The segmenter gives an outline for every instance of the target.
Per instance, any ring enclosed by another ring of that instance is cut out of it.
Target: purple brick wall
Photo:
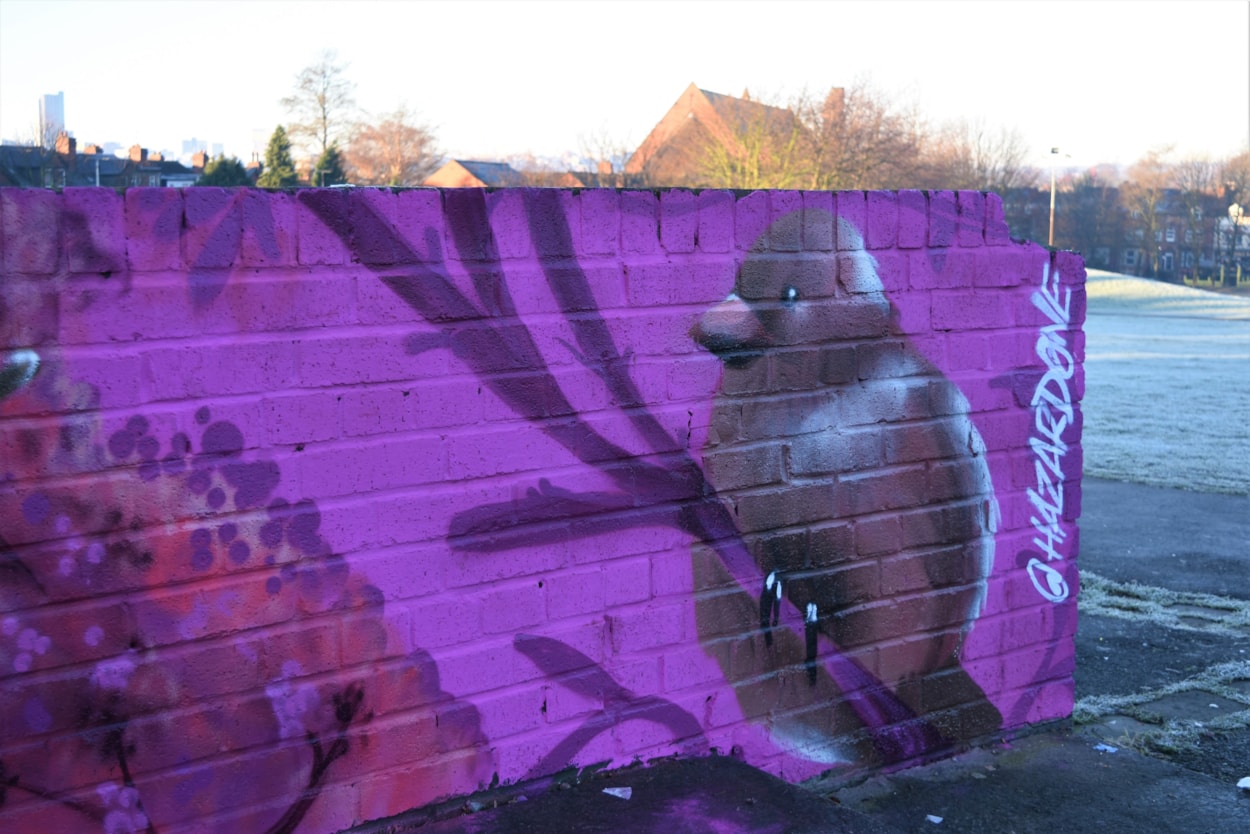
[[[1078,257],[1009,241],[996,196],[962,192],[408,191],[91,190],[2,190],[0,255],[0,717],[0,826],[8,830],[333,831],[450,797],[583,765],[722,750],[792,780],[897,767],[944,748],[1071,712],[1085,272]]]

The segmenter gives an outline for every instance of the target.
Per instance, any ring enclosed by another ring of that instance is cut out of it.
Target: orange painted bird
[[[757,601],[745,598],[705,546],[695,547],[697,611],[701,640],[722,665],[748,717],[768,717],[776,739],[811,758],[831,762],[869,759],[880,754],[862,740],[863,714],[849,707],[854,694],[822,671],[817,655],[822,634],[947,741],[972,738],[997,729],[1002,717],[959,663],[964,637],[981,611],[993,558],[997,511],[983,444],[963,395],[900,331],[895,310],[856,228],[826,213],[805,209],[780,218],[743,259],[732,295],[704,313],[691,332],[698,343],[721,358],[725,366],[704,451],[704,467],[765,579]],[[845,252],[770,252],[763,243],[771,237],[799,240],[803,229],[834,223]],[[776,625],[783,599],[804,614],[804,639]]]

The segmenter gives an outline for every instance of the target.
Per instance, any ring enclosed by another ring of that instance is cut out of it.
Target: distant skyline
[[[594,133],[635,148],[691,82],[717,93],[788,97],[804,89],[815,94],[864,79],[900,104],[912,104],[934,124],[959,119],[1020,131],[1040,168],[1049,165],[1051,147],[1061,148],[1060,167],[1130,164],[1151,150],[1173,145],[1175,156],[1227,157],[1250,147],[1250,3],[1239,0],[1051,0],[763,2],[732,0],[529,2],[274,1],[0,0],[0,139],[32,135],[42,96],[63,91],[65,125],[79,141],[173,150],[197,136],[246,161],[288,117],[278,101],[292,90],[296,74],[327,48],[337,50],[364,110],[380,114],[405,103],[433,128],[446,156],[492,160],[527,153],[546,158],[578,151]]]

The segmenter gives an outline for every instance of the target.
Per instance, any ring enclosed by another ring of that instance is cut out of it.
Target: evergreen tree
[[[263,171],[257,181],[258,186],[266,188],[285,188],[295,186],[298,182],[291,153],[291,144],[283,127],[279,124],[271,136],[266,151]]]
[[[197,181],[195,185],[228,187],[235,186],[250,186],[252,183],[246,169],[240,160],[232,156],[223,156],[208,161],[201,176]]]
[[[322,187],[341,184],[345,184],[347,180],[343,167],[342,155],[336,143],[332,143],[321,155],[314,168],[311,177],[310,184],[315,187]]]

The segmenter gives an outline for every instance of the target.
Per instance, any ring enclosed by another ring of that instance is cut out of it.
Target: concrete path
[[[1080,568],[1120,582],[1134,581],[1177,591],[1208,593],[1250,600],[1250,496],[1192,492],[1085,477],[1082,486],[1083,515],[1080,520]]]

